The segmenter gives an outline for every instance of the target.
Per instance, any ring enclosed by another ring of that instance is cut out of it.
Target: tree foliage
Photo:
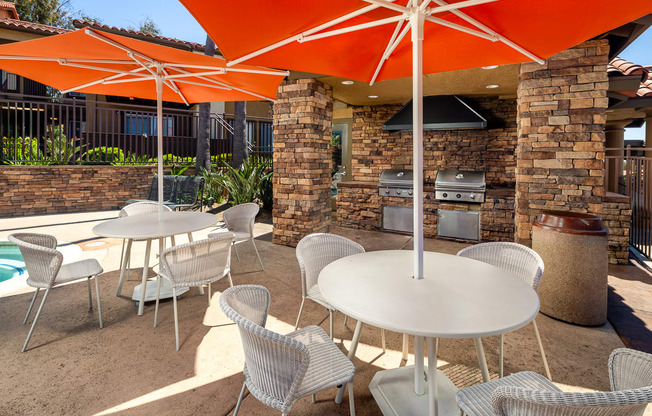
[[[138,28],[131,26],[127,29],[146,33],[152,35],[161,36],[161,31],[157,24],[153,20],[150,16],[141,21]]]
[[[74,29],[73,20],[77,18],[96,23],[102,23],[99,18],[86,14],[83,10],[77,11],[73,10],[69,0],[16,0],[15,4],[18,15],[21,20],[69,29]]]

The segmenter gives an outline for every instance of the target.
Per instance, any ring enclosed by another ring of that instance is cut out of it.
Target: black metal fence
[[[2,163],[22,165],[55,164],[98,164],[107,163],[131,165],[153,163],[157,155],[157,117],[155,107],[109,102],[92,101],[84,98],[46,99],[42,97],[4,94],[0,99],[0,137],[2,141]],[[198,112],[190,110],[177,108],[164,108],[163,121],[163,150],[165,164],[193,164],[197,149]],[[230,162],[233,142],[232,115],[212,113],[210,119],[210,142],[211,156],[214,162],[221,160]],[[247,117],[247,133],[253,157],[271,156],[273,139],[271,119]]]

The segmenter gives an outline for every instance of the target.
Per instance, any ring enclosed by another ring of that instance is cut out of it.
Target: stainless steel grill
[[[440,170],[437,174],[435,185],[435,199],[445,201],[456,201],[478,203],[484,202],[485,198],[486,185],[485,172],[476,172],[453,170]]]
[[[405,198],[412,198],[413,192],[413,170],[399,170],[389,169],[381,172],[379,180],[379,196],[391,196]]]

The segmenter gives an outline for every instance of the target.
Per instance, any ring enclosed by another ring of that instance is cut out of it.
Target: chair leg
[[[246,388],[246,384],[244,381],[242,386],[240,394],[237,401],[236,406],[234,410],[233,416],[237,416],[241,403],[243,399]]]
[[[409,341],[409,335],[407,334],[403,334],[402,345],[402,359],[403,361],[407,361],[408,357]]]
[[[302,301],[300,307],[299,313],[296,321],[295,330],[297,330],[299,325],[299,321],[302,314],[302,312],[304,305],[305,301],[305,297],[302,297]]]
[[[46,289],[44,296],[35,316],[34,320],[31,327],[30,328],[29,332],[21,352],[25,352],[26,349],[29,341],[31,337],[37,321],[39,317],[44,304],[50,289]]]
[[[231,287],[233,287],[233,283],[231,274],[232,273],[228,272],[228,276],[229,282]]]
[[[176,346],[176,350],[179,351],[179,341],[178,320],[177,300],[176,289],[177,288],[173,288],[173,295],[174,317],[175,328]]]
[[[315,404],[316,402],[316,394],[312,394],[312,403]]]
[[[252,238],[251,240],[255,250],[257,256],[262,270],[263,271],[265,270],[264,267],[263,263],[260,256],[255,243],[255,240]]]
[[[532,321],[534,327],[536,336],[543,362],[546,373],[548,379],[552,381],[550,372],[547,360],[541,339],[537,324],[536,323],[536,319]]]
[[[91,286],[91,276],[87,277],[87,283],[89,302],[89,310],[93,311],[92,310],[92,303]]]
[[[500,334],[499,357],[499,378],[503,378],[504,374],[504,334]]]
[[[130,257],[132,242],[132,240],[128,238],[124,256],[124,257],[121,263],[121,268],[120,277],[117,289],[116,296],[120,296],[122,288],[124,281],[129,279],[130,264]],[[125,278],[126,275],[126,280]]]
[[[193,237],[191,232],[189,232],[188,234],[187,232],[189,242],[193,242]]]
[[[239,256],[237,249],[237,244],[236,246],[235,242],[232,242],[232,245],[234,250],[236,254],[236,257],[238,262],[240,261]]]
[[[329,327],[330,331],[330,337],[332,341],[333,339],[333,313],[330,309],[329,311],[330,321]]]
[[[36,288],[36,290],[32,299],[26,315],[23,322],[23,325],[26,324],[38,294],[40,290],[40,288]]]
[[[157,275],[157,295],[156,299],[155,308],[154,326],[156,329],[157,325],[157,321],[159,305],[160,297],[161,279],[160,275]]]
[[[347,323],[348,315],[344,315],[344,325],[345,327]]]
[[[170,240],[171,246],[175,246],[176,244],[175,237],[173,234],[171,237],[170,235]]]
[[[355,415],[355,406],[354,399],[353,382],[352,382],[348,384],[349,402],[350,411],[350,415],[353,416]]]
[[[211,302],[211,295],[212,291],[211,288],[211,284],[209,281],[208,285],[207,298],[207,306],[211,307],[210,306]]]
[[[101,308],[100,293],[98,279],[98,275],[94,276],[96,294],[97,300],[97,304],[99,320],[100,329],[104,328],[103,327],[102,313]]]
[[[386,353],[386,345],[385,330],[381,328],[381,341],[382,345],[383,353]]]

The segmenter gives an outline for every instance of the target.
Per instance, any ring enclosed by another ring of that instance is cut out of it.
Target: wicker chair
[[[180,177],[176,175],[163,175],[163,201],[169,203],[173,196],[176,185],[176,181]],[[158,201],[158,175],[154,175],[150,187],[149,193],[147,199],[131,199],[125,202],[127,206],[128,205],[139,202],[153,201],[156,202]]]
[[[208,285],[208,303],[210,307],[211,284],[227,276],[232,287],[233,285],[230,270],[231,243],[234,237],[229,233],[223,233],[216,237],[171,247],[164,251],[160,260],[160,264],[154,323],[156,328],[158,313],[161,277],[170,281],[172,287],[176,344],[176,350],[179,350],[178,315],[177,308],[177,288],[193,286],[201,288],[204,283]]]
[[[486,383],[462,389],[457,393],[457,402],[462,412],[470,416],[480,415],[521,416],[612,416],[636,416],[643,415],[647,404],[652,402],[652,355],[630,349],[623,348],[612,351],[608,365],[612,392],[575,393],[563,392],[543,376],[530,372],[522,372]]]
[[[330,316],[330,335],[333,340],[333,313],[338,311],[326,301],[321,294],[318,282],[318,277],[323,268],[334,261],[344,257],[365,252],[364,248],[359,244],[347,238],[337,235],[325,233],[313,233],[302,238],[296,246],[296,255],[301,269],[302,301],[294,330],[298,328],[304,305],[307,298],[327,308]],[[386,351],[384,328],[381,331],[381,339],[383,351]],[[347,318],[345,315],[345,324]]]
[[[86,278],[88,284],[89,306],[92,311],[92,299],[90,281],[94,277],[100,328],[103,328],[99,287],[97,276],[104,271],[96,259],[88,259],[62,265],[64,255],[56,249],[57,241],[54,236],[44,234],[24,233],[16,233],[8,236],[9,240],[18,246],[25,263],[28,274],[27,284],[36,289],[23,323],[26,324],[31,312],[40,289],[46,289],[22,349],[25,352],[46,299],[51,289],[56,285]]]
[[[264,266],[256,246],[254,236],[254,224],[255,218],[259,210],[259,206],[255,203],[244,203],[231,207],[223,212],[223,220],[228,230],[236,235],[233,243],[237,259],[239,262],[239,255],[237,250],[236,243],[249,240],[252,242],[262,270],[264,271]],[[220,233],[210,233],[208,236],[211,237]]]
[[[119,218],[136,215],[152,213],[158,212],[158,203],[153,201],[142,201],[130,204],[121,209],[118,215]],[[131,254],[131,246],[134,241],[144,241],[147,239],[123,239],[122,245],[120,265],[125,261],[128,264],[124,271],[121,267],[121,272],[117,289],[116,296],[120,296],[123,286],[124,280],[129,280],[129,273],[128,273]],[[162,206],[164,211],[172,211],[172,209],[166,206]],[[174,236],[171,236],[172,245],[175,245]],[[191,242],[192,241],[192,237],[191,233],[187,233]],[[125,241],[126,243],[126,252],[125,249]]]
[[[533,250],[523,245],[509,242],[492,242],[488,243],[483,243],[467,247],[458,252],[457,255],[481,261],[503,269],[522,279],[530,285],[535,291],[538,291],[540,280],[544,271],[544,265],[540,256]],[[547,377],[551,380],[551,375],[536,321],[536,318],[532,322]],[[500,337],[499,372],[500,377],[503,377],[503,333]]]
[[[225,314],[238,325],[244,350],[245,360],[244,375],[245,379],[233,415],[237,416],[246,388],[261,402],[287,415],[296,401],[311,394],[315,403],[315,393],[340,385],[348,383],[350,410],[351,415],[355,414],[354,400],[352,383],[355,373],[354,365],[329,338],[327,334],[319,327],[313,325],[283,336],[265,328],[270,302],[270,292],[263,286],[251,285],[239,285],[225,290],[220,299],[220,305]]]

